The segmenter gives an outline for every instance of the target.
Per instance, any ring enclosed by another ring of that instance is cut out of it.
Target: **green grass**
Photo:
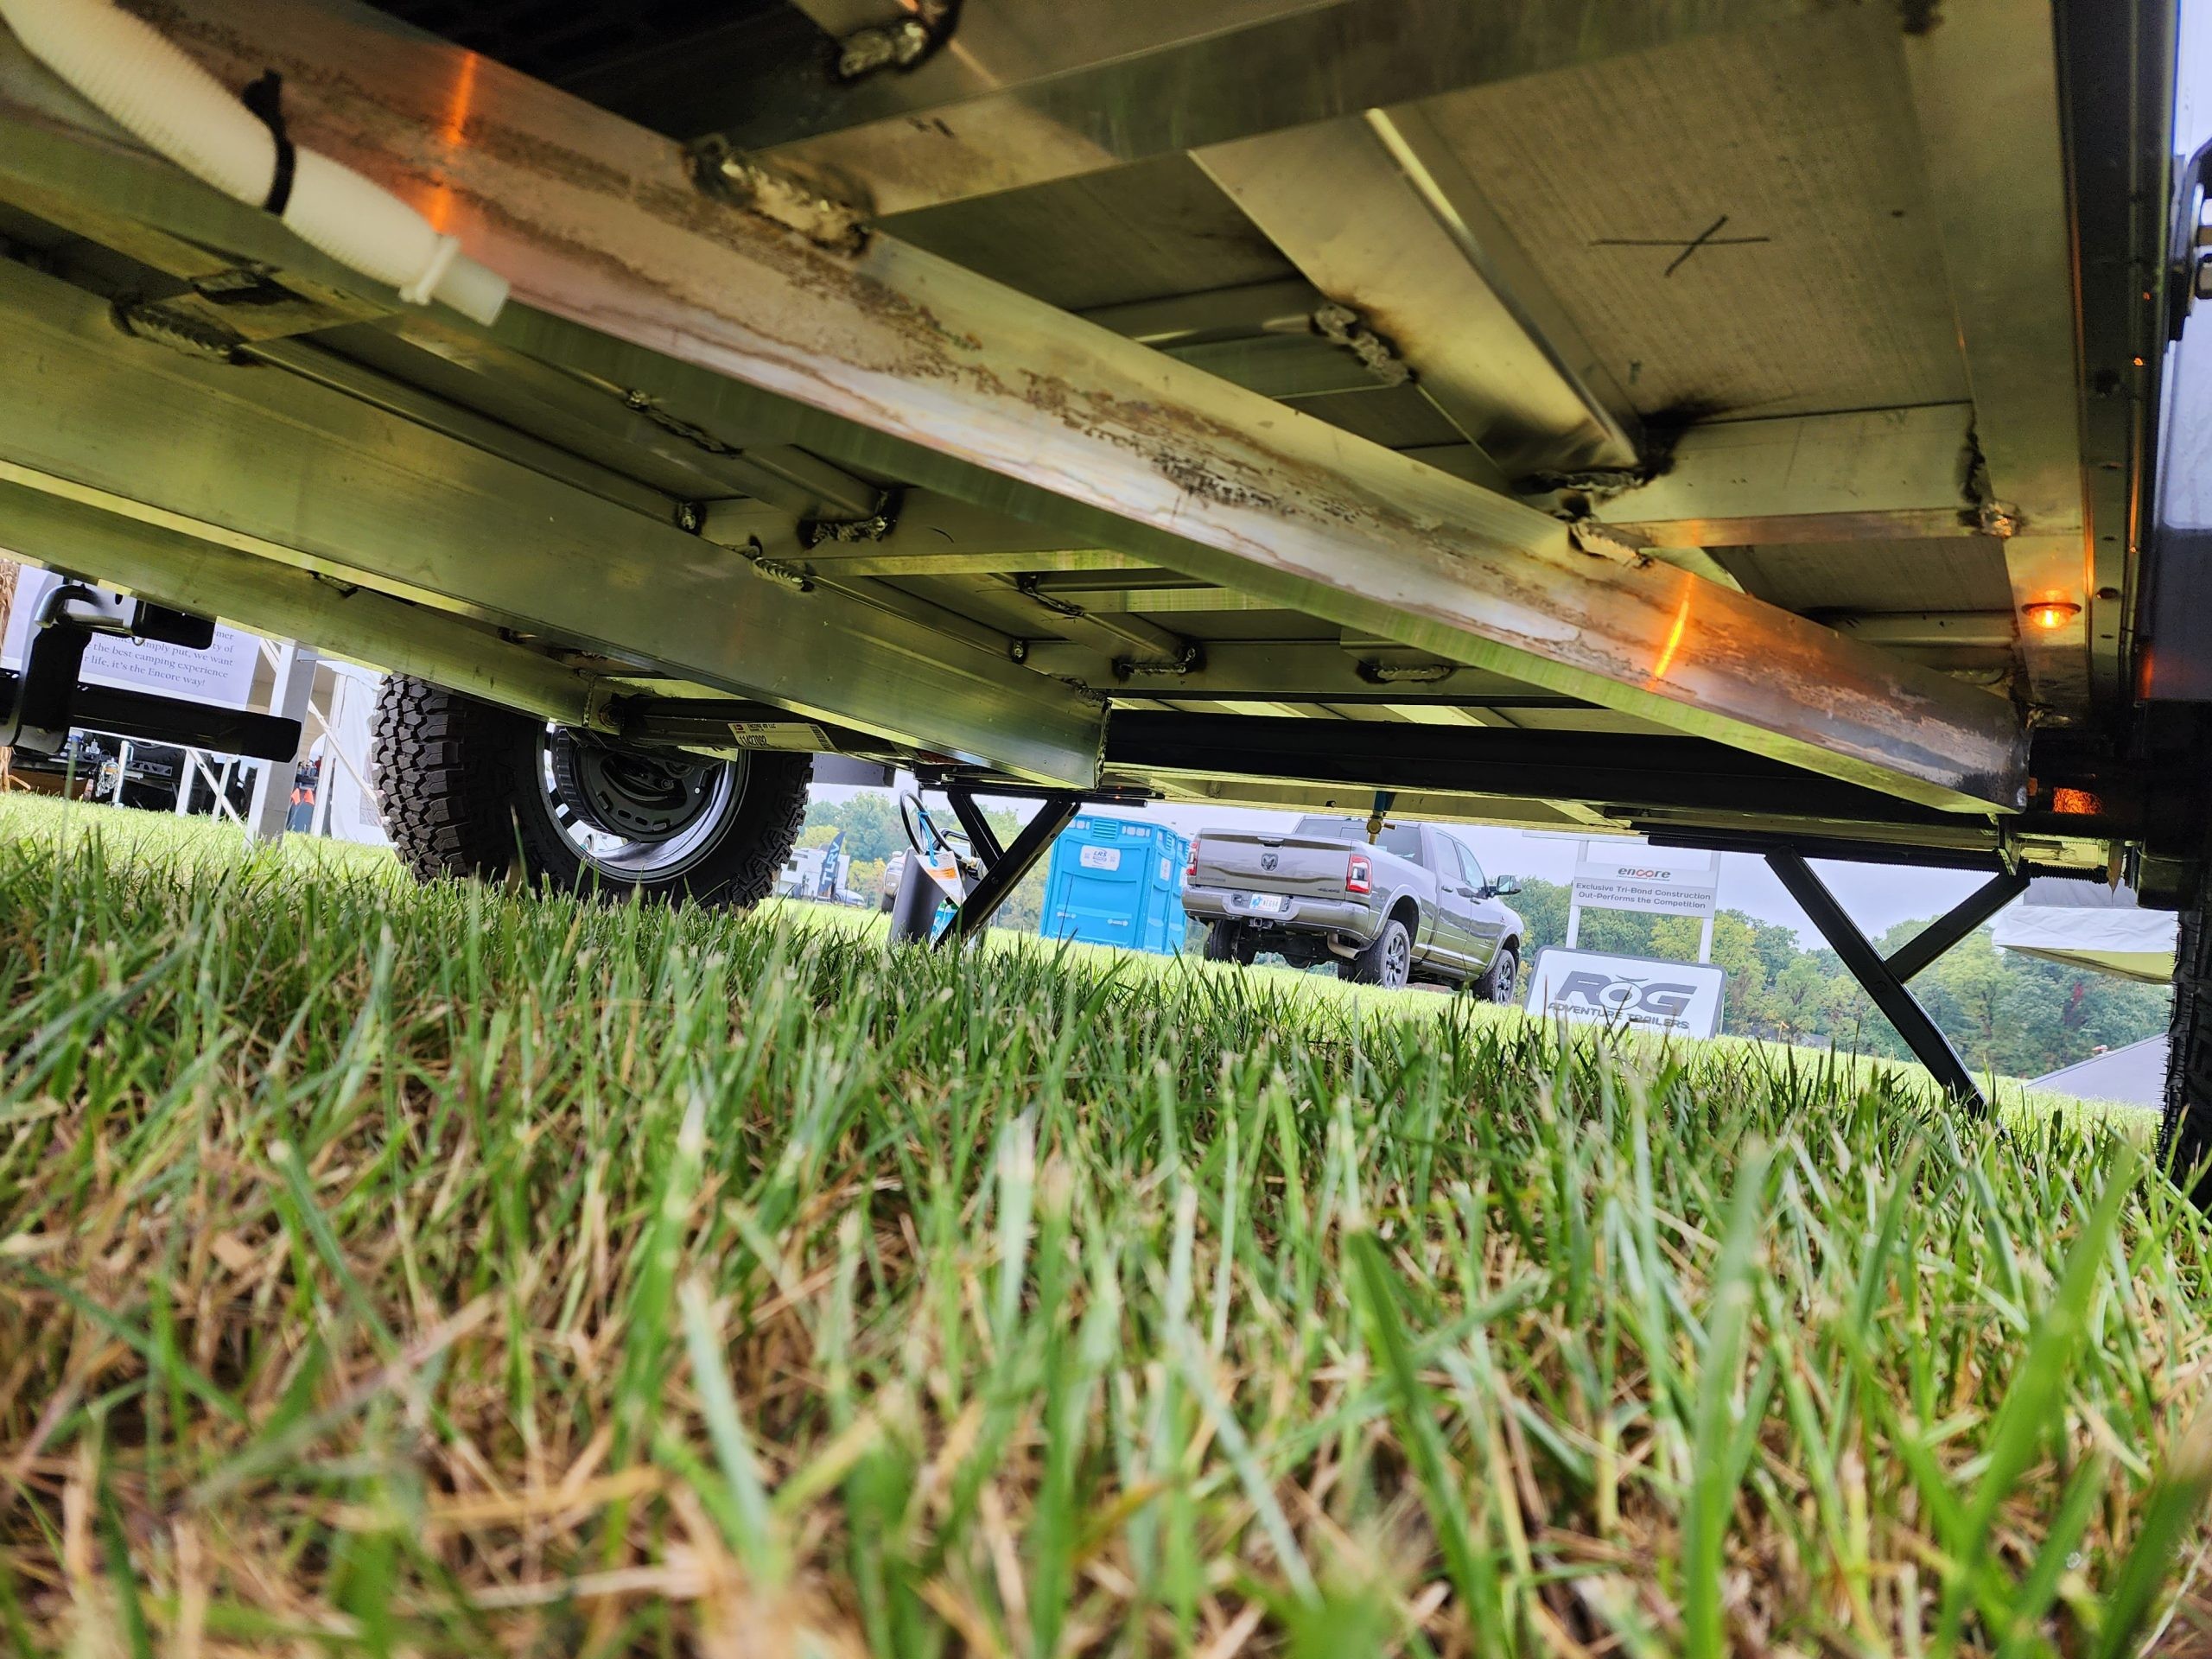
[[[866,931],[398,883],[378,861],[295,847],[245,856],[226,834],[147,821],[129,847],[15,804],[1,809],[0,1649],[61,1653],[1720,1654],[2126,1654],[2212,1637],[2196,1529],[2212,1466],[2205,1223],[2099,1120],[2022,1109],[2000,1133],[1959,1123],[1903,1074],[1741,1046],[1614,1050],[1462,1002],[1325,995],[1213,968],[1160,973],[1026,948],[961,960],[887,951]]]
[[[1243,974],[1263,995],[1300,1008],[1316,1004],[1323,1017],[1351,1009],[1408,1019],[1446,1016],[1520,1020],[1519,1011],[1480,1007],[1427,986],[1393,991],[1341,981],[1329,973],[1268,964],[1244,969]],[[1615,1048],[1636,1054],[1647,1065],[1662,1065],[1678,1050],[1751,1052],[1767,1065],[1789,1058],[1856,1086],[1878,1078],[1926,1087],[1929,1076],[1917,1063],[1729,1036],[1704,1039],[1660,1039],[1641,1032],[1621,1032],[1611,1038]],[[2037,1121],[2053,1112],[2104,1123],[2145,1145],[2156,1136],[2156,1117],[2138,1105],[2083,1099],[2032,1088],[2029,1080],[1999,1075],[1980,1079],[2004,1117],[2015,1123]],[[1080,942],[1049,943],[1029,934],[993,929],[984,935],[980,947],[989,952],[1026,951],[1096,974],[1136,978],[1188,976],[1198,967],[1188,957],[1154,955]],[[879,912],[809,902],[775,900],[762,907],[764,916],[802,930],[832,930],[848,938],[887,941],[889,920]]]

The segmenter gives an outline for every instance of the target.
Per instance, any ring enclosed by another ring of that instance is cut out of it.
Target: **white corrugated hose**
[[[278,144],[270,128],[232,92],[156,29],[104,0],[0,0],[0,16],[27,50],[92,104],[155,150],[224,193],[257,207],[267,204],[278,167]],[[437,300],[480,324],[491,324],[508,297],[507,280],[461,253],[457,238],[442,234],[416,209],[353,169],[305,148],[297,148],[291,187],[280,216],[288,227],[335,261],[398,290],[401,299],[419,305]]]

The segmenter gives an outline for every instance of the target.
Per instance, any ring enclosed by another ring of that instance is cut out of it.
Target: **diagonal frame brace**
[[[1041,792],[1037,811],[1008,843],[1001,847],[969,786],[955,785],[945,789],[956,815],[983,865],[984,874],[942,928],[932,927],[939,900],[936,884],[921,868],[918,860],[910,855],[893,913],[890,939],[893,944],[927,942],[932,948],[959,947],[980,933],[1017,885],[1032,870],[1084,802],[1081,792],[1052,791]]]
[[[2030,878],[2024,869],[2000,872],[1942,917],[1937,918],[1887,957],[1885,965],[1899,982],[1909,982],[2025,891]]]
[[[957,818],[969,837],[973,848],[981,857],[987,869],[994,867],[1004,858],[1005,854],[988,820],[976,804],[971,792],[963,788],[949,791],[949,798]]]
[[[1046,854],[1059,833],[1082,806],[1083,797],[1076,792],[1047,794],[1033,816],[990,865],[981,880],[959,906],[944,930],[932,942],[936,948],[965,944],[982,931],[1014,887]],[[952,791],[956,810],[964,821],[969,814],[960,810],[965,791]]]
[[[1798,851],[1777,847],[1764,855],[1770,868],[1912,1052],[1955,1101],[1979,1117],[1987,1116],[1990,1105],[1964,1060],[1910,991],[1906,983],[2025,889],[2025,872],[2002,872],[1886,957],[1873,946]]]

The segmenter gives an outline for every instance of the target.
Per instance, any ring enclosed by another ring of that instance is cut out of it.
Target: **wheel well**
[[[1522,938],[1516,934],[1509,933],[1501,942],[1501,949],[1512,950],[1517,957],[1521,952]]]
[[[1388,914],[1388,918],[1398,920],[1403,925],[1410,939],[1418,940],[1420,916],[1418,903],[1411,896],[1401,896],[1393,905]]]

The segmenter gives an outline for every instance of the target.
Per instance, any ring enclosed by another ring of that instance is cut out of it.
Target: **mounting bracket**
[[[93,630],[67,613],[68,600],[78,595],[92,600],[91,591],[66,584],[53,590],[41,607],[24,660],[24,666],[8,717],[0,725],[0,746],[47,756],[59,753],[67,740],[79,675]]]

